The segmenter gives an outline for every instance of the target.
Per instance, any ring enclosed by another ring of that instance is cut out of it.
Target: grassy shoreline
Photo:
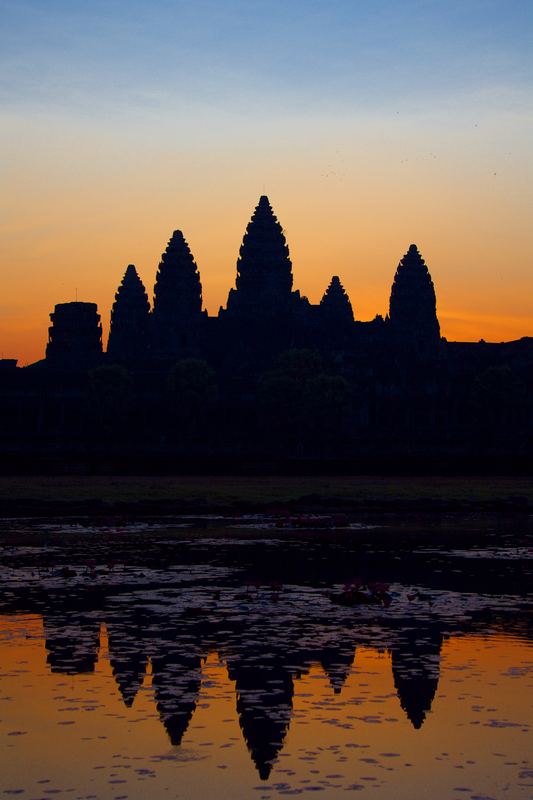
[[[276,476],[140,476],[0,476],[0,514],[17,516],[53,513],[57,514],[80,513],[185,513],[219,511],[232,513],[285,509],[300,511],[403,510],[445,511],[450,510],[533,511],[533,481],[530,477],[416,476]]]

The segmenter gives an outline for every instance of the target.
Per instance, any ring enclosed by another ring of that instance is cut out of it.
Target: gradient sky
[[[533,334],[533,56],[533,2],[523,0],[177,0],[0,0],[1,207],[0,266],[0,354],[27,363],[44,355],[49,314],[55,303],[78,299],[98,302],[106,332],[113,295],[127,264],[135,262],[151,296],[157,263],[173,229],[182,228],[201,270],[205,306],[215,314],[234,282],[236,258],[242,235],[260,194],[267,193],[287,234],[294,266],[295,286],[317,303],[332,274],[340,274],[359,320],[386,312],[395,266],[411,242],[417,242],[435,281],[442,333],[450,339],[510,339]]]

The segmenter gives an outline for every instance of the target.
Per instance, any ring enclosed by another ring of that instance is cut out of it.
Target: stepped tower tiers
[[[144,286],[138,275],[134,265],[130,264],[127,268],[122,281],[117,291],[111,313],[111,321],[107,352],[110,359],[117,362],[135,365],[146,353],[147,344],[149,335],[150,307],[147,294]]]
[[[389,318],[392,331],[396,339],[407,345],[415,345],[422,350],[436,346],[440,339],[440,329],[436,311],[436,298],[434,285],[427,267],[416,245],[411,244],[408,251],[399,263],[391,290]]]
[[[56,304],[54,312],[49,315],[52,323],[49,329],[49,339],[46,350],[46,361],[52,366],[60,369],[81,370],[94,366],[100,361],[102,354],[102,329],[96,303],[75,302]]]
[[[204,318],[202,311],[202,287],[196,263],[182,232],[177,230],[172,235],[158,268],[154,290],[154,303],[152,315],[152,330],[155,355],[163,358],[184,355],[193,351],[198,334],[198,325]]]
[[[320,302],[320,309],[322,317],[329,322],[336,324],[349,324],[354,322],[354,316],[352,306],[349,298],[338,276],[333,276],[329,285]]]
[[[289,251],[281,225],[274,214],[268,198],[262,195],[244,235],[237,264],[236,288],[230,290],[227,307],[227,316],[251,319],[282,316],[289,311],[294,300],[299,298],[299,292],[292,293],[293,276]]]

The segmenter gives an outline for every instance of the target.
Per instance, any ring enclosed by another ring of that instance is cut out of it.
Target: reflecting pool
[[[1,537],[0,630],[0,791],[4,797],[43,798],[267,798],[320,793],[324,798],[341,798],[353,793],[374,798],[518,799],[533,797],[533,767],[530,760],[533,671],[530,527],[490,520],[444,520],[436,532],[426,520],[400,525],[396,520],[356,522],[334,527],[278,526],[275,519],[207,520],[127,522],[4,521]]]

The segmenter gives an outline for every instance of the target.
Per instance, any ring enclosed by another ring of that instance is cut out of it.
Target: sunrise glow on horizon
[[[391,284],[397,264],[412,242],[417,243],[434,280],[442,335],[451,340],[510,340],[533,335],[532,122],[531,3],[521,1],[479,0],[446,3],[381,0],[371,4],[343,0],[245,3],[241,0],[143,3],[139,0],[85,3],[0,0],[0,43],[3,164],[0,329],[0,355],[27,364],[44,357],[50,313],[56,303],[77,299],[98,303],[107,341],[110,306],[128,263],[135,264],[151,298],[159,259],[174,229],[182,229],[200,269],[205,307],[213,316],[226,304],[244,231],[261,194],[267,194],[286,233],[293,264],[294,287],[316,304],[334,274],[341,277],[359,321],[387,314]]]

